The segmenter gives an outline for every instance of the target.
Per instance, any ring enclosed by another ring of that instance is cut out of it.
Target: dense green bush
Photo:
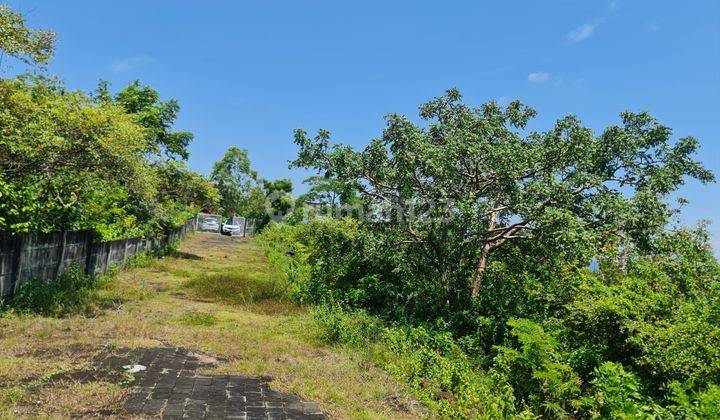
[[[423,281],[422,265],[412,255],[393,245],[393,239],[377,232],[369,233],[355,219],[320,219],[294,226],[274,223],[265,228],[257,238],[268,254],[272,263],[285,272],[293,287],[293,295],[299,302],[314,303],[333,303],[348,308],[366,309],[374,315],[383,315],[390,319],[433,319],[448,313],[448,308],[443,307],[445,296],[444,291],[434,283]]]
[[[206,178],[189,170],[183,161],[160,155],[176,133],[171,128],[177,109],[160,123],[164,132],[143,117],[146,113],[161,112],[167,104],[158,100],[156,90],[134,83],[114,96],[93,97],[82,91],[69,92],[58,80],[35,76],[21,76],[13,79],[0,79],[0,231],[19,232],[90,229],[106,240],[137,236],[154,236],[165,229],[179,226],[202,208],[215,206],[219,201],[219,194]],[[130,103],[127,97],[132,92],[139,104]],[[177,152],[185,156],[185,148]]]
[[[326,305],[317,313],[327,342],[344,344],[367,353],[379,366],[408,383],[434,411],[446,417],[483,416],[614,417],[707,417],[720,407],[718,396],[720,350],[720,268],[709,246],[706,232],[701,228],[665,234],[654,241],[652,253],[629,253],[621,264],[615,257],[600,258],[600,268],[595,271],[563,262],[538,260],[543,250],[509,248],[491,268],[479,295],[462,308],[448,304],[430,281],[400,249],[392,249],[384,236],[353,220],[320,219],[296,226],[272,224],[257,238],[275,266],[284,271],[297,301]]]
[[[596,134],[573,115],[558,119],[546,132],[525,129],[537,112],[516,100],[503,107],[492,101],[475,108],[463,102],[460,91],[452,89],[419,107],[420,121],[395,114],[387,115],[384,131],[360,148],[332,142],[330,132],[320,129],[314,137],[299,128],[294,135],[299,154],[291,166],[314,170],[336,196],[338,186],[355,192],[365,215],[354,220],[330,220],[327,216],[283,231],[284,249],[302,249],[301,255],[287,254],[309,268],[294,288],[303,301],[335,305],[348,311],[360,310],[406,332],[407,350],[420,349],[416,367],[395,372],[411,383],[415,377],[437,378],[443,392],[452,392],[456,413],[468,415],[498,415],[464,403],[472,393],[464,392],[460,383],[475,383],[466,372],[494,378],[496,390],[511,389],[515,412],[556,418],[625,417],[693,415],[717,408],[718,354],[718,267],[704,229],[667,231],[677,211],[670,197],[690,178],[707,184],[716,178],[695,156],[701,143],[693,137],[673,139],[672,130],[647,113],[621,112],[619,122]],[[459,358],[443,343],[450,343],[465,355]],[[329,337],[349,335],[337,328]],[[442,357],[421,351],[428,346]],[[265,243],[268,252],[280,245]]]
[[[3,305],[8,309],[21,313],[35,313],[44,315],[59,316],[75,311],[82,310],[91,303],[94,291],[97,285],[96,279],[87,275],[77,266],[73,265],[66,270],[63,274],[53,281],[46,281],[41,279],[33,278],[21,285],[16,296],[9,302]]]
[[[310,278],[310,266],[306,260],[306,247],[297,239],[301,228],[283,224],[271,223],[255,239],[265,251],[272,266],[285,277],[288,289],[287,293],[299,302],[304,302],[306,298],[305,290]]]

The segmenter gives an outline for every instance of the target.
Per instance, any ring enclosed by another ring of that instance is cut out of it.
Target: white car
[[[201,230],[206,231],[214,231],[216,232],[220,230],[220,226],[217,220],[218,219],[211,218],[208,218],[204,219],[201,225]]]
[[[231,220],[229,220],[222,224],[221,229],[221,233],[225,235],[231,236],[234,232],[239,231],[241,230],[241,226],[235,223]]]

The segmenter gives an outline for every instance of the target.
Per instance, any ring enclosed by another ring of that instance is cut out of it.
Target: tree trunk
[[[444,264],[441,264],[440,271],[440,276],[441,284],[442,284],[445,291],[445,295],[446,301],[445,303],[448,308],[450,307],[451,301],[450,303],[451,293],[450,288],[448,282],[447,276],[447,272],[445,269]]]
[[[471,296],[476,297],[479,292],[480,282],[486,270],[487,264],[487,259],[490,249],[490,244],[486,243],[483,247],[480,254],[475,272],[473,276]]]
[[[473,298],[478,295],[481,281],[486,269],[488,256],[491,250],[491,244],[486,241],[483,245],[478,260],[475,272],[473,276],[471,288],[471,295]],[[495,212],[491,213],[488,228],[488,232],[492,231],[495,227],[497,214]],[[491,235],[489,232],[488,237]]]

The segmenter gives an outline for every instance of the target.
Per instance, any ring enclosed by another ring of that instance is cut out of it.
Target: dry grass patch
[[[61,417],[87,417],[108,416],[121,413],[123,400],[129,395],[131,389],[120,384],[101,382],[82,383],[75,381],[60,381],[40,388],[27,393],[24,399],[29,403],[22,410],[37,415],[45,415],[52,418]]]

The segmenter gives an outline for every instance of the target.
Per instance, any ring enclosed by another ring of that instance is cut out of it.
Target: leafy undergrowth
[[[323,411],[337,418],[415,418],[424,416],[423,408],[398,383],[382,371],[369,368],[364,358],[326,343],[321,337],[323,329],[311,311],[297,306],[282,297],[282,278],[270,267],[264,254],[253,242],[209,234],[197,234],[183,242],[180,250],[164,258],[143,260],[98,285],[91,299],[92,313],[67,311],[61,316],[48,316],[9,310],[0,317],[0,417],[62,417],[122,414],[122,399],[128,390],[119,385],[100,382],[85,384],[65,381],[61,383],[37,381],[50,375],[88,368],[93,357],[107,345],[127,348],[177,346],[215,355],[224,361],[206,373],[273,377],[270,387],[319,402]]]
[[[495,274],[514,288],[506,295],[491,288],[463,309],[439,312],[441,316],[408,316],[412,311],[429,309],[433,289],[429,280],[423,290],[414,270],[398,263],[398,257],[385,248],[377,249],[378,241],[358,234],[359,225],[353,220],[324,220],[298,225],[269,225],[257,239],[268,254],[269,260],[285,273],[293,299],[323,305],[313,313],[320,330],[320,339],[346,351],[351,351],[408,386],[434,416],[446,418],[720,418],[720,402],[718,336],[718,276],[720,268],[701,240],[702,232],[679,231],[669,242],[675,251],[674,258],[639,258],[625,271],[604,270],[605,279],[586,270],[554,271],[544,287],[563,292],[565,285],[576,285],[559,306],[556,294],[548,295],[555,306],[554,316],[536,310],[548,304],[532,294],[544,283],[532,281],[533,276],[503,277],[509,266]],[[437,301],[440,309],[448,303]]]
[[[409,386],[433,415],[443,418],[461,419],[468,418],[505,418],[528,419],[538,417],[528,409],[518,409],[512,386],[507,382],[512,370],[516,375],[528,365],[531,358],[546,357],[543,353],[550,350],[552,340],[534,325],[523,320],[511,321],[524,348],[523,352],[517,353],[506,347],[505,353],[497,357],[497,367],[485,369],[471,360],[449,333],[441,333],[424,327],[390,326],[363,311],[348,312],[337,307],[326,306],[315,311],[315,318],[322,329],[320,338],[347,351],[353,351]],[[693,419],[720,418],[717,402],[720,398],[720,387],[712,384],[705,392],[691,395],[679,385],[674,389],[672,405],[665,408],[655,405],[641,394],[641,385],[637,377],[623,368],[620,363],[604,362],[594,373],[595,379],[589,384],[595,395],[581,402],[591,407],[599,407],[594,418],[689,418]],[[536,373],[534,378],[544,381],[547,387],[565,379],[558,364]]]
[[[314,311],[315,320],[321,327],[321,337],[325,342],[332,343],[348,351],[355,351],[371,363],[407,384],[434,416],[457,419],[472,418],[536,418],[529,412],[517,412],[512,388],[506,385],[500,376],[479,370],[449,334],[438,334],[422,327],[398,327],[387,326],[377,318],[369,315],[363,311],[347,312],[337,307],[326,306]]]

